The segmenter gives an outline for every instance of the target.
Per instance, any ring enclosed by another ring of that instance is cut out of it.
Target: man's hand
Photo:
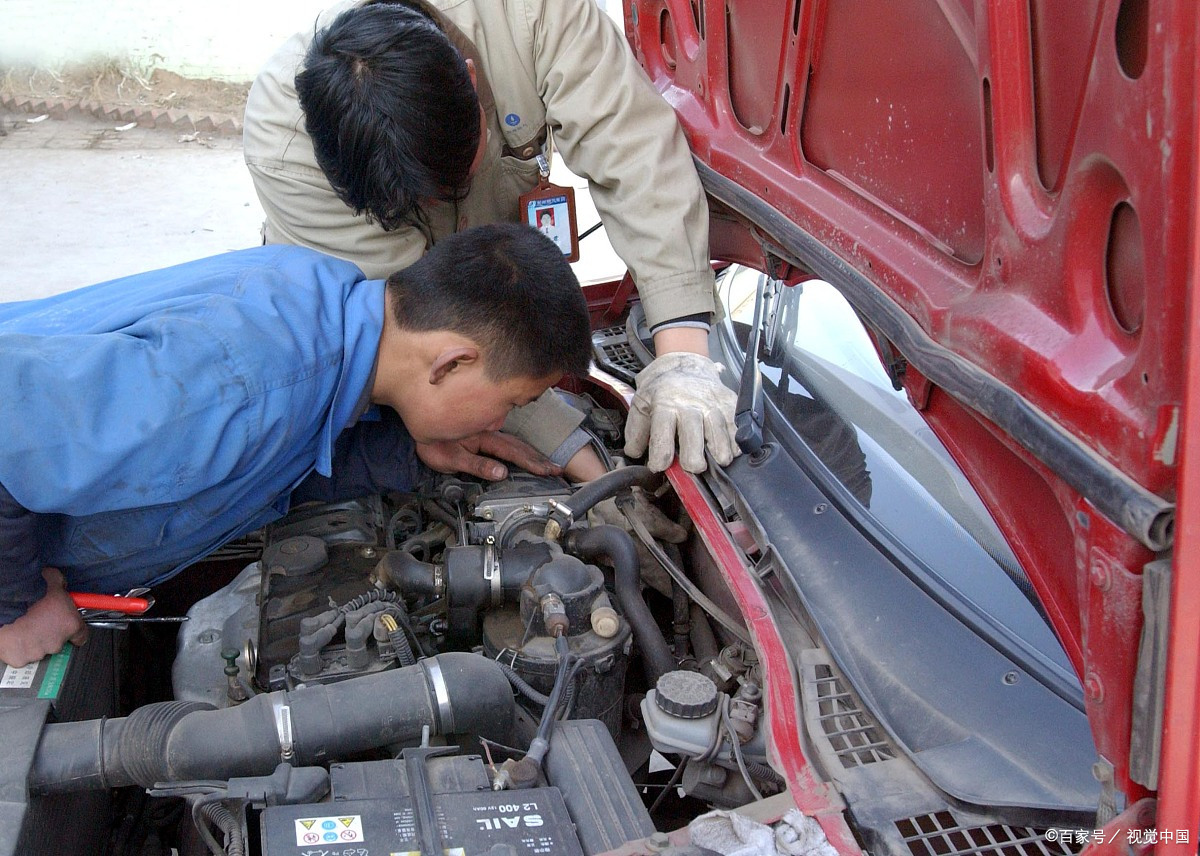
[[[734,413],[737,395],[720,381],[720,367],[703,355],[686,352],[662,353],[636,377],[637,389],[626,424],[625,455],[638,458],[649,449],[647,465],[653,471],[664,471],[675,457],[675,441],[678,434],[679,460],[684,470],[695,473],[706,470],[705,446],[721,466],[729,464],[739,451],[735,441]]]
[[[458,441],[444,441],[426,444],[416,443],[416,452],[419,458],[434,471],[445,473],[467,473],[489,480],[496,481],[507,477],[507,468],[492,457],[516,464],[531,473],[545,476],[561,474],[562,469],[551,462],[530,445],[510,435],[498,431],[480,433]]]
[[[65,587],[64,579],[57,569],[47,567],[42,572],[47,584],[46,595],[31,605],[26,613],[8,625],[0,628],[0,661],[18,668],[37,661],[50,654],[58,653],[67,641],[79,646],[86,642],[88,629]]]

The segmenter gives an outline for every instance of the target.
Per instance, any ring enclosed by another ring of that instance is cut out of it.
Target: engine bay
[[[495,484],[436,474],[415,492],[301,506],[239,548],[259,555],[224,585],[189,606],[170,661],[170,698],[138,705],[125,716],[88,719],[50,715],[29,768],[30,806],[91,794],[146,791],[132,825],[163,814],[175,803],[176,823],[130,833],[128,841],[159,840],[161,849],[98,849],[93,852],[244,853],[358,856],[401,853],[662,853],[669,843],[664,833],[713,808],[733,808],[783,791],[783,779],[770,765],[762,719],[763,671],[740,623],[703,593],[683,569],[697,539],[667,482],[642,466],[615,466],[607,475],[583,485],[518,472]],[[615,419],[596,407],[589,422],[598,440]],[[655,521],[680,533],[667,542],[649,533]],[[12,852],[65,852],[40,842]]]

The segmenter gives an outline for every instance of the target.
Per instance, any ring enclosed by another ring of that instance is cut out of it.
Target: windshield
[[[826,281],[810,280],[791,287],[777,286],[754,269],[733,265],[720,275],[719,290],[726,317],[723,323],[728,361],[735,377],[739,375],[760,279],[768,288],[760,364],[765,398],[819,463],[816,475],[832,481],[851,515],[865,516],[937,577],[938,584],[967,608],[1035,650],[1065,683],[1078,684],[1060,645],[1037,608],[1031,585],[987,510],[947,451],[902,392],[895,389],[859,317],[836,289]]]

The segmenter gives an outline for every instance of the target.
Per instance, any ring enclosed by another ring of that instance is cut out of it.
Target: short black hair
[[[465,61],[435,20],[420,7],[404,3],[372,3],[347,10],[315,35],[295,84],[317,161],[336,193],[349,206],[389,231],[414,221],[421,199],[461,200],[469,190],[471,166],[480,142],[480,104]]]
[[[586,375],[591,359],[590,327],[587,307],[578,281],[558,246],[533,227],[517,224],[495,224],[471,228],[442,240],[414,264],[393,274],[386,282],[396,320],[402,329],[418,331],[452,330],[472,339],[481,349],[487,376],[496,381],[517,377],[542,378],[555,373]]]

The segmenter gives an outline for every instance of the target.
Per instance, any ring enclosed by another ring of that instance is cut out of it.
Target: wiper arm
[[[744,454],[754,454],[760,451],[763,445],[764,404],[761,374],[758,359],[765,299],[765,287],[769,277],[765,275],[760,275],[756,291],[754,318],[744,355],[735,412],[735,439]]]

